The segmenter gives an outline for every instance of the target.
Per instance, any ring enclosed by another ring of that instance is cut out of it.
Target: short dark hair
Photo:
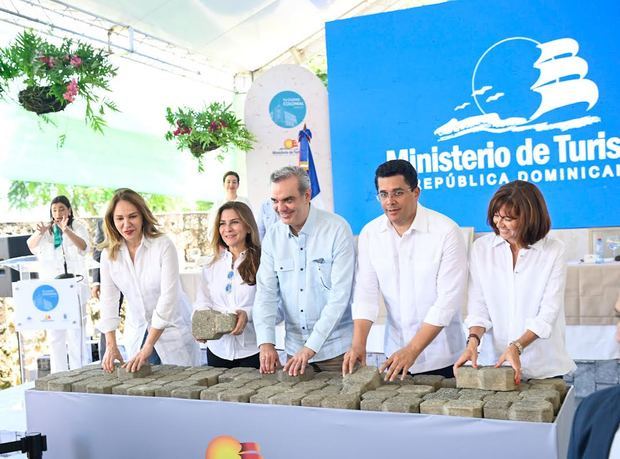
[[[402,159],[395,159],[383,163],[376,169],[375,176],[375,187],[378,191],[378,178],[393,177],[391,176],[402,175],[406,183],[413,189],[418,188],[418,179],[416,170],[410,162]]]
[[[233,175],[231,176],[235,176],[237,179],[238,183],[240,182],[240,178],[238,174],[234,171],[228,171],[224,174],[223,179],[223,183],[225,183],[227,177]]]
[[[68,198],[64,195],[60,195],[53,198],[50,204],[49,210],[51,222],[53,223],[52,205],[57,204],[63,204],[70,212],[68,219],[68,226],[72,229],[72,224],[74,220],[74,213],[72,207]],[[52,227],[50,225],[50,232],[52,231]]]
[[[540,190],[532,183],[520,180],[507,183],[499,188],[490,201],[487,213],[487,222],[496,234],[500,233],[493,220],[493,216],[505,205],[510,215],[518,220],[519,224],[518,235],[519,243],[525,247],[529,247],[546,236],[550,230],[551,222],[546,203]]]

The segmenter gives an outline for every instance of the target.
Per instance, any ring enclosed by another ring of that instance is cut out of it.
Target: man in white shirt
[[[384,299],[387,311],[384,350],[388,358],[381,367],[381,372],[386,371],[385,379],[392,381],[407,374],[439,374],[449,378],[453,376],[452,366],[459,356],[465,344],[460,315],[460,309],[465,300],[467,273],[467,260],[465,244],[457,224],[444,215],[423,207],[418,202],[420,193],[416,171],[409,161],[393,160],[380,165],[375,172],[375,186],[384,214],[368,223],[360,234],[358,244],[358,259],[352,308],[354,323],[354,334],[351,349],[346,353],[342,369],[344,374],[352,372],[357,362],[365,366],[367,337],[379,311],[380,294]]]

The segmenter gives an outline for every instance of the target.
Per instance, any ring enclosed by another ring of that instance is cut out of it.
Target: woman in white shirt
[[[486,218],[494,233],[480,238],[474,242],[470,258],[470,277],[468,297],[468,315],[464,323],[470,329],[466,349],[455,365],[455,370],[469,360],[475,368],[480,363],[502,365],[505,361],[515,369],[515,383],[519,383],[522,378],[545,378],[561,376],[577,368],[566,352],[565,340],[564,293],[567,267],[562,243],[547,236],[551,224],[545,200],[537,187],[530,183],[518,180],[502,186],[491,199]],[[478,357],[478,348],[482,340],[481,351]]]
[[[89,250],[89,239],[88,232],[85,226],[75,221],[73,211],[70,202],[66,196],[56,196],[51,202],[50,209],[50,222],[37,224],[37,232],[28,239],[27,244],[32,253],[36,255],[39,262],[41,279],[52,279],[57,276],[65,273],[65,261],[68,273],[81,276],[79,280],[79,301],[82,319],[82,327],[78,329],[60,330],[47,330],[47,336],[49,341],[51,372],[55,372],[79,368],[90,361],[86,348],[84,336],[84,329],[86,321],[86,304],[89,297],[88,278],[85,257]],[[69,368],[67,364],[67,353],[69,357]]]
[[[233,331],[217,340],[207,341],[207,350],[208,364],[212,366],[230,368],[241,366],[259,368],[259,353],[252,321],[252,309],[256,288],[256,274],[258,270],[260,258],[260,244],[257,225],[250,209],[246,204],[239,202],[227,202],[218,209],[215,221],[219,223],[213,230],[211,244],[214,255],[203,270],[197,294],[195,310],[211,309],[220,312],[237,314],[237,323]]]
[[[116,333],[120,320],[118,304],[121,291],[127,300],[124,335],[125,348],[130,359],[124,366],[129,371],[136,371],[147,362],[152,364],[199,365],[199,350],[191,334],[191,306],[181,288],[176,248],[170,239],[157,228],[157,221],[141,196],[131,189],[118,189],[109,205],[104,218],[105,239],[102,245],[100,268],[101,291],[100,296],[101,318],[98,328],[106,335],[106,350],[102,360],[102,367],[109,372],[113,371],[115,360],[123,361],[116,339]]]

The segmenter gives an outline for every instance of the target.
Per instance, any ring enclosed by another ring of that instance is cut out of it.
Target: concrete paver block
[[[303,374],[299,374],[296,376],[292,376],[287,373],[289,372],[284,372],[283,369],[278,369],[276,373],[277,373],[278,381],[283,382],[291,382],[296,383],[304,381],[308,381],[313,379],[315,374],[314,368],[311,366],[307,366],[305,369]]]
[[[223,401],[227,401],[243,403],[249,403],[250,397],[256,394],[256,391],[245,387],[226,390],[218,393],[218,400]]]
[[[479,418],[483,418],[483,410],[484,402],[480,400],[464,399],[449,400],[444,406],[444,411],[446,415],[453,416],[472,417]]]
[[[510,407],[508,416],[510,420],[518,421],[541,422],[553,422],[553,405],[545,400],[531,399],[529,400],[525,400],[515,401]]]
[[[191,399],[200,399],[201,392],[206,389],[204,386],[187,386],[183,387],[180,387],[172,390],[171,395],[172,398]]]
[[[413,377],[413,383],[417,385],[423,385],[432,386],[436,390],[440,389],[444,377],[439,375],[417,375]]]
[[[456,378],[444,378],[441,382],[441,387],[444,388],[456,388]]]
[[[321,402],[321,407],[326,408],[346,409],[350,409],[359,410],[360,406],[360,399],[357,395],[353,394],[335,394],[326,396]]]
[[[422,399],[413,396],[399,395],[387,399],[383,402],[381,410],[389,412],[412,413],[420,413],[420,406],[422,402]]]
[[[530,384],[530,389],[550,389],[557,390],[560,394],[562,402],[568,391],[568,387],[566,383],[563,379],[557,378],[550,378],[548,379],[533,379],[528,381],[529,386]]]
[[[147,377],[152,373],[150,364],[144,364],[138,371],[132,372],[127,371],[127,369],[119,366],[116,371],[118,379],[123,380],[139,378]]]
[[[506,420],[508,420],[508,412],[510,405],[511,407],[512,402],[507,400],[495,400],[484,402],[483,413],[484,418]]]
[[[301,401],[307,394],[304,392],[291,390],[286,392],[280,393],[274,395],[269,398],[269,404],[280,405],[297,406],[301,406]]]
[[[561,399],[560,394],[557,390],[551,389],[531,389],[527,391],[520,392],[521,399],[525,400],[532,399],[540,399],[548,401],[552,404],[554,409],[554,413],[558,413],[561,403]]]
[[[227,314],[211,310],[195,310],[192,319],[192,333],[195,338],[199,340],[216,340],[229,333],[235,328],[237,320],[237,314]]]
[[[498,391],[513,391],[517,388],[514,382],[514,370],[510,367],[502,367],[498,368],[490,367],[478,367],[477,369],[470,366],[464,366],[458,369],[456,377],[458,388],[480,389]]]
[[[497,392],[493,394],[483,397],[483,401],[508,401],[512,402],[517,401],[521,399],[521,392],[515,391],[510,391],[508,392]]]
[[[432,399],[430,400],[425,400],[420,404],[419,409],[421,414],[434,414],[443,415],[444,411],[443,407],[449,400],[437,399]]]

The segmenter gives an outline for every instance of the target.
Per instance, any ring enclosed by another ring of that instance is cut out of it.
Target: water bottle
[[[594,250],[595,254],[595,263],[599,264],[603,262],[604,246],[602,238],[597,238],[595,242],[595,246]]]

